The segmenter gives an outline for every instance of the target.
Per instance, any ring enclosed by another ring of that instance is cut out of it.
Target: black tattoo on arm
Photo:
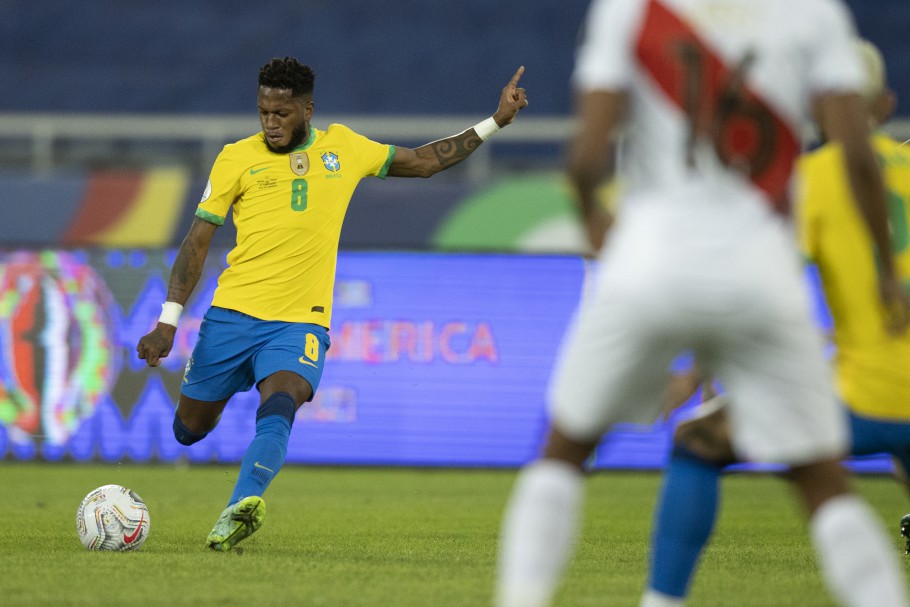
[[[198,258],[198,252],[189,247],[181,247],[175,260],[171,273],[168,289],[167,300],[185,303],[191,293],[201,274],[200,268],[196,267]]]
[[[406,153],[402,150],[397,154],[388,172],[388,176],[409,177],[429,177],[439,172],[447,169],[461,162],[477,149],[483,141],[476,133],[472,127],[458,134],[425,144]]]
[[[195,237],[192,229],[180,246],[172,268],[168,286],[167,300],[185,304],[199,280],[208,252],[208,238],[201,242]]]
[[[428,144],[435,155],[441,169],[445,169],[452,165],[456,164],[466,158],[479,147],[483,140],[479,138],[473,129],[469,129],[457,135]]]

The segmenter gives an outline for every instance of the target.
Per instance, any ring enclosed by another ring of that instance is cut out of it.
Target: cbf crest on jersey
[[[333,172],[337,172],[340,168],[340,164],[339,160],[338,155],[332,152],[326,152],[320,157],[324,165],[329,171]]]
[[[309,167],[309,163],[308,156],[302,152],[297,153],[291,153],[289,156],[291,169],[296,175],[301,176],[305,175],[308,171]]]

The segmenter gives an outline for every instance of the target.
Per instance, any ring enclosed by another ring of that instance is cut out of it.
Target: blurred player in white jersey
[[[846,474],[839,462],[847,450],[847,427],[833,393],[820,336],[814,327],[789,218],[790,176],[802,146],[801,133],[815,111],[830,139],[841,144],[848,177],[881,263],[877,286],[886,306],[908,305],[892,264],[884,185],[868,140],[868,123],[860,94],[865,75],[853,45],[853,24],[839,0],[595,0],[590,10],[574,76],[579,125],[570,150],[569,169],[592,245],[599,250],[612,220],[597,204],[596,187],[607,177],[615,138],[622,128],[622,201],[601,257],[595,285],[583,301],[559,357],[550,388],[551,428],[542,457],[521,471],[503,522],[496,600],[501,607],[538,607],[549,605],[577,533],[583,490],[583,465],[604,433],[616,422],[653,422],[659,414],[668,366],[680,351],[692,350],[709,375],[718,378],[732,398],[728,411],[734,447],[740,459],[788,464],[810,519],[811,533],[829,589],[847,606],[907,606],[902,574],[882,528],[868,507],[849,491]],[[679,604],[651,602],[647,607]]]
[[[836,390],[849,415],[852,455],[888,453],[894,457],[896,474],[910,491],[910,332],[906,331],[906,318],[889,318],[873,288],[877,274],[875,254],[844,177],[839,145],[829,143],[800,158],[796,210],[799,239],[803,254],[817,265],[833,321],[833,341],[837,349],[835,364]],[[736,460],[731,448],[722,397],[709,399],[677,427],[671,458],[665,467],[663,485],[654,517],[648,583],[644,605],[683,605],[700,556],[713,531],[720,497],[719,483],[724,466]],[[910,286],[910,149],[879,131],[870,138],[883,169],[888,190],[893,255],[899,276]],[[860,40],[856,43],[868,76],[863,95],[875,126],[886,122],[894,107],[894,96],[886,84],[883,56],[870,42]],[[677,406],[688,400],[702,378],[696,372],[674,377],[669,404]],[[910,514],[901,520],[900,530],[910,543]],[[706,385],[702,396],[711,397],[712,388]]]

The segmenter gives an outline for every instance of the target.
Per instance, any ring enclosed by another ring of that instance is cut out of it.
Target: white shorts
[[[681,351],[692,350],[705,370],[722,384],[731,401],[729,415],[733,444],[738,456],[748,461],[799,464],[842,455],[847,451],[847,425],[835,397],[821,337],[811,318],[808,291],[787,227],[777,218],[732,225],[729,241],[708,229],[699,231],[699,218],[681,227],[679,218],[667,222],[663,214],[645,210],[623,218],[615,227],[594,279],[568,332],[551,379],[549,398],[554,425],[569,437],[582,442],[595,441],[616,422],[653,423],[660,411],[670,363]]]

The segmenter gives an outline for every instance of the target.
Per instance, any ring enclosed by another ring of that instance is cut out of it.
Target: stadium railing
[[[115,165],[130,161],[154,163],[169,158],[172,162],[189,163],[196,169],[207,171],[223,145],[259,131],[260,127],[256,115],[159,115],[137,114],[0,114],[0,166],[27,169],[39,174],[46,174],[62,167],[107,161]],[[417,145],[459,132],[482,120],[485,116],[472,115],[450,116],[327,115],[316,117],[313,122],[320,129],[334,123],[342,123],[371,138],[387,143]],[[570,130],[570,119],[562,117],[524,117],[498,134],[478,150],[477,157],[466,169],[470,179],[484,179],[490,175],[494,149],[505,144],[562,144]]]
[[[223,145],[257,132],[260,127],[255,115],[60,114],[0,113],[0,167],[26,169],[39,174],[46,174],[63,167],[109,163],[113,166],[170,163],[188,164],[195,169],[206,172]],[[416,145],[457,133],[485,117],[476,115],[425,116],[381,115],[327,115],[315,117],[314,124],[320,129],[338,121],[371,138],[388,143]],[[518,146],[543,146],[544,151],[538,153],[553,159],[554,153],[572,131],[572,118],[559,116],[543,117],[526,115],[483,145],[465,169],[470,179],[483,180],[492,175],[494,154],[500,149]],[[910,116],[891,121],[886,127],[887,131],[901,140],[910,139]]]

